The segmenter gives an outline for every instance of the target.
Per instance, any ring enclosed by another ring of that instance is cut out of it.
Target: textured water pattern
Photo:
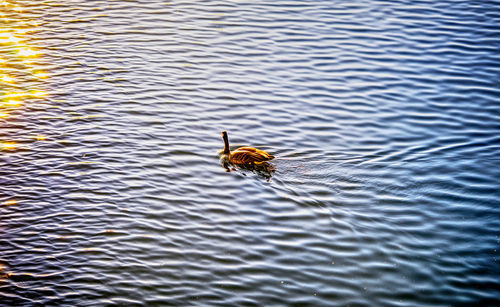
[[[0,305],[76,305],[80,306],[150,304],[186,306],[240,305],[379,306],[490,306],[499,305],[500,179],[500,1],[9,1],[0,3]],[[252,145],[276,155],[274,173],[241,169],[226,173],[219,160],[222,130],[228,130],[232,146]]]

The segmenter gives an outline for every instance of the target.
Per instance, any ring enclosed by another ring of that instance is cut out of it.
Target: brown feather
[[[229,162],[236,164],[242,164],[261,163],[272,159],[275,157],[263,151],[255,148],[249,147],[241,147],[230,153],[229,158]]]

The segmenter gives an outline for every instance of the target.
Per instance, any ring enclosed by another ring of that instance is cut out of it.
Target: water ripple
[[[193,2],[189,1],[81,1],[60,3],[21,0],[0,3],[0,214],[0,301],[6,305],[205,305],[490,306],[499,305],[497,254],[499,239],[499,136],[498,44],[500,15],[497,1],[352,1]],[[228,130],[232,146],[256,146],[275,155],[273,173],[243,167],[227,173],[218,161],[222,130]]]

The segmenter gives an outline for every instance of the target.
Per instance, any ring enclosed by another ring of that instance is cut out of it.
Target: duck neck
[[[229,144],[227,133],[223,133],[224,147],[224,152],[222,153],[227,154],[229,154],[230,153]]]

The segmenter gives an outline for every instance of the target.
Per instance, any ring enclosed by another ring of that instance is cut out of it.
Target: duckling
[[[230,163],[238,165],[251,165],[258,164],[274,159],[274,156],[264,151],[251,147],[241,147],[231,152],[229,148],[229,143],[228,136],[226,131],[222,131],[222,136],[224,141],[224,145],[223,158],[228,160]]]

